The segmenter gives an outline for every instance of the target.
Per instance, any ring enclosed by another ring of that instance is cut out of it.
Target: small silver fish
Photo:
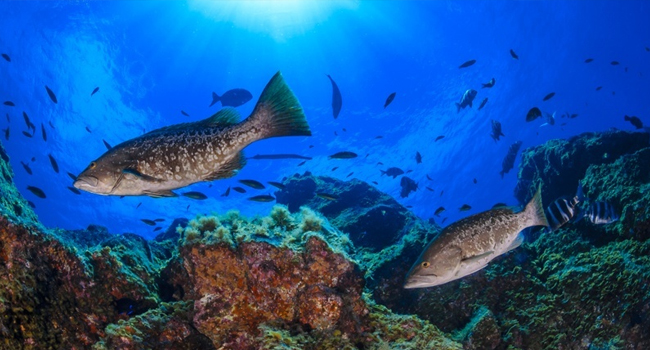
[[[278,71],[266,86],[249,118],[239,123],[238,113],[233,109],[223,109],[211,117],[197,122],[177,124],[158,129],[115,146],[89,165],[78,177],[74,184],[75,188],[102,195],[147,195],[153,197],[173,197],[177,196],[172,190],[200,182],[232,177],[245,165],[246,159],[241,152],[247,146],[256,141],[268,138],[284,136],[310,136],[311,132],[302,109],[297,99]]]

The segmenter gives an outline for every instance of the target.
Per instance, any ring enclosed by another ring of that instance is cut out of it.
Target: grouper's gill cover
[[[445,228],[440,235],[429,243],[411,269],[407,276],[404,288],[419,288],[440,285],[464,277],[482,269],[493,259],[519,246],[523,241],[522,229],[534,226],[548,226],[541,199],[541,189],[538,189],[532,200],[528,203],[523,211],[516,213],[509,208],[495,208],[460,220]]]
[[[243,148],[255,141],[272,137],[287,136],[312,135],[302,109],[297,99],[278,71],[264,89],[251,115],[241,123],[238,114],[234,109],[223,109],[211,117],[197,122],[177,124],[161,128],[117,145],[93,162],[77,177],[73,187],[93,193],[105,195],[148,195],[154,197],[177,196],[171,190],[190,185],[194,183],[232,177],[245,165],[245,158],[242,154]]]

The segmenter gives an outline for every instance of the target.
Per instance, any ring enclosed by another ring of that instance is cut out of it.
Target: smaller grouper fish
[[[420,288],[440,285],[464,277],[482,269],[495,258],[521,245],[524,239],[522,231],[526,228],[534,226],[548,226],[542,203],[540,186],[532,199],[521,212],[516,213],[510,208],[495,208],[460,220],[448,226],[428,245],[412,267],[407,276],[404,288]]]
[[[245,165],[245,158],[241,151],[250,144],[256,141],[273,137],[290,136],[310,136],[311,132],[302,109],[297,99],[278,72],[273,77],[263,91],[252,113],[246,120],[239,122],[238,113],[232,109],[223,109],[211,117],[200,121],[173,125],[161,128],[122,143],[113,147],[92,163],[79,175],[74,183],[74,188],[101,195],[145,195],[153,197],[174,197],[178,196],[172,190],[203,181],[209,181],[232,177]]]

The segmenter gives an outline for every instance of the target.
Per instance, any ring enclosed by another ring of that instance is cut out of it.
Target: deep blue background
[[[633,128],[622,115],[636,115],[650,125],[650,51],[650,2],[633,1],[462,2],[386,1],[340,2],[308,24],[311,16],[286,10],[288,17],[278,17],[281,27],[275,27],[240,9],[227,15],[198,2],[15,2],[0,2],[0,51],[11,56],[11,63],[0,59],[0,101],[12,100],[17,107],[0,106],[0,128],[11,127],[10,141],[2,140],[11,157],[18,189],[37,206],[36,212],[46,225],[80,229],[91,223],[107,226],[113,233],[132,232],[151,237],[152,228],[141,223],[140,218],[171,218],[236,209],[247,215],[268,213],[272,205],[245,201],[248,196],[270,192],[250,190],[244,195],[233,192],[226,198],[218,196],[240,179],[275,180],[303,170],[344,179],[351,172],[360,180],[380,182],[378,186],[424,218],[430,218],[437,207],[446,206],[447,225],[463,216],[490,208],[496,201],[516,205],[513,195],[518,165],[501,180],[501,163],[510,144],[521,139],[525,148],[588,131]],[[65,172],[78,173],[105,151],[102,139],[114,145],[152,129],[178,122],[200,120],[218,111],[218,104],[208,109],[212,90],[220,94],[232,88],[247,88],[255,99],[238,109],[246,117],[267,81],[280,69],[303,105],[314,136],[264,140],[245,149],[248,157],[259,153],[298,153],[315,157],[299,168],[300,160],[250,162],[235,178],[191,186],[212,197],[202,203],[185,198],[164,199],[103,197],[86,193],[75,195],[65,187],[72,184]],[[379,170],[391,166],[414,170],[408,175],[420,183],[420,190],[405,199],[399,198],[399,180],[380,176]],[[559,119],[554,127],[539,127],[544,121],[525,122],[525,113],[534,105],[549,113],[579,113],[577,119]],[[330,83],[325,74],[333,76],[343,93],[343,106],[339,119],[332,119]],[[457,113],[454,104],[468,87],[479,91],[474,107]],[[491,118],[501,121],[506,137],[496,144],[489,136]],[[21,113],[26,111],[38,128],[32,140],[20,134],[26,128]],[[353,160],[327,160],[327,155],[348,149],[362,155]],[[45,190],[48,199],[39,199],[25,189],[30,184]],[[55,175],[46,157],[49,152],[58,160],[62,172]],[[60,102],[54,105],[49,99],[43,85],[53,88]],[[384,111],[383,104],[390,92],[398,92],[394,102]],[[479,87],[494,76],[497,85],[490,90]],[[35,173],[30,177],[19,163],[28,161]],[[46,143],[40,136],[41,121],[50,133]],[[473,58],[478,63],[463,70],[458,65]],[[477,106],[484,97],[490,97],[485,108],[477,112]],[[461,214],[457,208],[466,203],[474,208]],[[423,154],[423,164],[415,163],[415,151]],[[236,19],[243,18],[260,25],[253,27]],[[541,100],[549,92],[557,93],[550,101]],[[509,57],[510,48],[519,55],[519,61]],[[98,85],[101,90],[91,98],[90,93]],[[439,134],[447,137],[434,143]],[[213,2],[228,7],[228,2]]]

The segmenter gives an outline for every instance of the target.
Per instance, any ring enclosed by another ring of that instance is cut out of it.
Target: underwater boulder
[[[285,189],[275,192],[278,203],[286,205],[291,212],[297,212],[301,206],[306,206],[322,214],[338,229],[349,234],[355,246],[368,248],[373,251],[379,251],[398,241],[408,230],[413,223],[419,219],[390,196],[378,190],[365,182],[355,179],[344,181],[325,176],[315,176],[307,172],[302,175],[297,174],[284,180]]]
[[[568,140],[562,139],[551,140],[541,145],[525,149],[522,153],[522,158],[519,168],[517,185],[514,192],[515,196],[521,204],[527,203],[534,194],[537,184],[542,184],[542,196],[544,207],[546,207],[558,198],[565,196],[574,196],[578,185],[578,181],[584,178],[588,168],[594,165],[611,164],[623,155],[633,153],[639,150],[650,146],[650,133],[630,132],[614,130],[600,133],[585,133],[572,137]]]

